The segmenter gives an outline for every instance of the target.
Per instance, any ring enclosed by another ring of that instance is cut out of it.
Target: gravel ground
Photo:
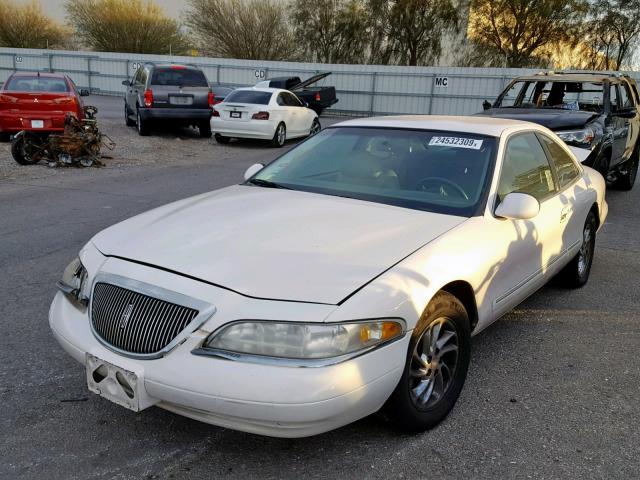
[[[257,161],[267,162],[281,152],[257,143],[236,143],[224,146],[194,137],[195,133],[166,131],[145,139],[121,125],[117,100],[104,99],[103,129],[119,144],[104,169],[50,169],[44,166],[22,167],[12,164],[6,144],[0,144],[0,322],[0,478],[92,479],[273,478],[469,478],[620,479],[637,478],[640,470],[640,363],[637,356],[640,345],[640,235],[639,216],[640,186],[630,193],[609,192],[610,216],[599,237],[591,280],[584,289],[568,291],[549,285],[474,339],[471,368],[461,398],[449,417],[437,429],[415,436],[400,435],[375,415],[338,430],[312,438],[292,440],[266,438],[205,425],[153,407],[136,415],[87,392],[83,368],[70,359],[54,341],[47,326],[47,310],[62,269],[92,234],[120,220],[162,204],[240,181],[244,169]]]

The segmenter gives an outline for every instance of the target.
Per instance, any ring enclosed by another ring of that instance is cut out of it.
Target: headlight
[[[233,323],[215,332],[205,341],[204,349],[214,349],[241,354],[300,360],[314,360],[350,356],[400,337],[404,334],[405,326],[403,321],[395,319],[333,324],[257,321],[245,321]]]
[[[564,142],[568,144],[572,144],[580,146],[591,145],[594,140],[596,135],[595,131],[590,127],[578,130],[566,131],[561,131],[555,132]]]
[[[58,288],[66,294],[72,300],[84,306],[88,305],[89,294],[88,290],[87,272],[79,258],[75,258],[65,269],[61,279],[57,284]]]

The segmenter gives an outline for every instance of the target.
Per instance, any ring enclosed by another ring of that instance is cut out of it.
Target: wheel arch
[[[463,280],[455,280],[441,287],[439,291],[444,291],[454,296],[462,303],[466,310],[469,318],[471,331],[473,331],[478,322],[478,310],[474,290],[470,283]]]

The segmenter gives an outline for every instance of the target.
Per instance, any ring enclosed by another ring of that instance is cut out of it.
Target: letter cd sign
[[[435,87],[442,88],[447,88],[449,84],[449,78],[445,76],[435,76],[434,79],[434,83]]]

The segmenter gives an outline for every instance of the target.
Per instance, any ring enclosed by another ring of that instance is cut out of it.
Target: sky
[[[65,21],[65,15],[64,6],[65,0],[40,0],[40,3],[45,13],[60,21]],[[157,4],[163,8],[166,14],[174,18],[177,18],[184,6],[185,2],[170,0],[155,0]],[[30,3],[31,0],[16,0],[20,3]]]

